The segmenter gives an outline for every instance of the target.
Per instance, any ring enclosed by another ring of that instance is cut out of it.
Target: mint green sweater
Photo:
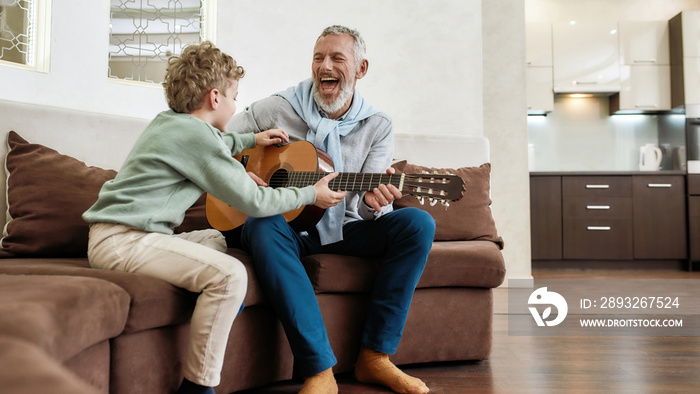
[[[260,187],[250,178],[241,164],[231,157],[245,149],[255,147],[255,134],[222,133],[216,128],[192,115],[178,113],[171,110],[161,113],[148,125],[136,142],[116,177],[103,185],[96,203],[83,214],[83,219],[90,223],[101,222],[122,224],[146,231],[173,234],[173,229],[182,223],[186,211],[205,191],[250,216],[260,217],[283,213],[315,202],[315,192],[312,185],[302,188],[273,188]]]

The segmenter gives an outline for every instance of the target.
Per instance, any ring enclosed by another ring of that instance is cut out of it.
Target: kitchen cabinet
[[[634,259],[687,259],[686,203],[685,176],[644,175],[646,176],[633,176],[634,216]]]
[[[550,112],[553,110],[554,103],[552,73],[552,44],[551,23],[528,23],[526,26],[526,62],[527,66],[526,73],[527,99],[528,114],[540,114]]]
[[[563,259],[624,260],[633,258],[632,190],[630,177],[622,176],[565,176],[562,180],[563,222]]]
[[[552,28],[550,23],[526,23],[526,65],[529,67],[552,67]]]
[[[657,66],[653,65],[622,65],[620,68],[620,92],[610,97],[610,113],[614,113],[621,110],[648,111],[671,110],[671,83],[670,66],[666,65]]]
[[[688,175],[688,206],[689,234],[690,248],[689,252],[691,261],[700,261],[700,175]]]
[[[619,21],[619,28],[620,54],[620,65],[670,65],[669,50],[669,42],[668,21]]]
[[[619,23],[620,53],[620,93],[612,96],[610,100],[610,112],[614,113],[621,110],[648,111],[671,110],[671,73],[669,53],[668,23],[664,21],[626,21]]]
[[[687,57],[683,59],[684,91],[684,97],[685,105],[692,104],[700,104],[700,57]]]
[[[554,102],[552,78],[552,67],[527,67],[526,72],[527,106],[529,114],[540,114],[550,112],[554,109]]]
[[[620,90],[619,69],[619,45],[617,31],[617,23],[581,22],[558,22],[552,24],[553,88],[555,93],[584,92],[616,92]]]
[[[672,107],[677,108],[690,105],[700,105],[700,49],[700,11],[683,11],[669,21],[670,59],[671,70]]]
[[[531,254],[533,260],[562,260],[562,221],[561,176],[530,177],[531,225]]]
[[[700,11],[696,10],[692,10],[690,11],[684,11],[678,15],[675,19],[678,18],[682,19],[681,24],[682,44],[683,57],[700,57]]]
[[[531,175],[531,202],[532,260],[683,260],[688,258],[687,237],[685,175],[671,174],[648,174],[630,173],[597,175],[588,173],[548,173]],[[697,200],[691,202],[691,238],[696,237],[694,242],[696,257],[700,260],[700,175],[698,175],[696,188]]]

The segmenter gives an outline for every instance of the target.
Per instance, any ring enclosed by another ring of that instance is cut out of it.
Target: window
[[[205,40],[214,40],[214,0],[111,0],[111,14],[108,77],[134,81],[162,83],[169,58],[180,54],[185,46],[199,43]]]
[[[7,65],[12,65],[29,68],[44,72],[48,71],[48,33],[50,29],[49,23],[50,19],[49,12],[51,5],[51,0],[0,0],[0,63]]]

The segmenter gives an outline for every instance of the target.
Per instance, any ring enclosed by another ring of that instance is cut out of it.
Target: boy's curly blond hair
[[[243,68],[237,64],[234,59],[217,48],[209,40],[197,45],[188,45],[180,56],[173,56],[168,61],[168,65],[163,85],[165,89],[168,106],[176,112],[181,113],[190,113],[202,107],[205,95],[215,87],[224,94],[234,80],[238,80],[244,76],[245,72]]]

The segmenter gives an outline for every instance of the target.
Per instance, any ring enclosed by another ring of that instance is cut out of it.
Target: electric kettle
[[[662,160],[662,151],[656,146],[652,144],[648,144],[640,148],[640,152],[639,171],[658,171]]]

